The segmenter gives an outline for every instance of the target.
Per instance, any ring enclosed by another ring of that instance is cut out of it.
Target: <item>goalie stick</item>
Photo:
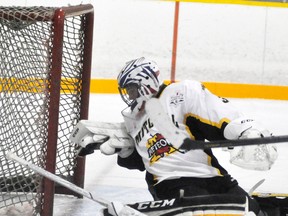
[[[42,168],[31,163],[19,157],[15,154],[11,152],[6,153],[6,158],[15,162],[17,162],[22,165],[45,177],[69,189],[99,204],[106,207],[107,208],[111,203],[113,207],[114,207],[113,203],[103,199],[99,198],[94,198],[91,193],[85,190],[66,180],[52,173],[47,171]],[[122,209],[118,210],[115,215],[119,216],[131,214],[131,215],[140,216],[146,216],[146,215],[126,205],[123,205]]]
[[[261,185],[264,183],[265,179],[262,179],[256,183],[248,192],[249,196],[252,196],[253,192]]]
[[[281,136],[275,136],[259,138],[255,138],[238,140],[222,140],[206,142],[204,141],[197,141],[187,138],[184,139],[183,143],[180,148],[185,150],[186,151],[192,150],[195,149],[207,149],[212,148],[241,146],[252,145],[267,144],[288,142],[288,135],[285,135]]]
[[[288,135],[278,136],[265,137],[261,138],[243,139],[235,140],[222,140],[205,142],[205,141],[194,140],[190,139],[188,133],[186,133],[175,126],[163,108],[158,98],[152,98],[146,102],[145,110],[153,123],[161,132],[163,136],[167,138],[175,147],[182,149],[186,151],[198,149],[203,149],[201,150],[212,148],[240,146],[276,143],[288,142]]]
[[[109,202],[105,200],[98,198],[97,199],[93,198],[92,194],[89,192],[64,179],[35,165],[19,157],[13,153],[12,152],[8,152],[6,155],[6,158],[10,160],[12,160],[28,168],[45,177],[79,194],[84,196],[89,199],[98,203],[106,207],[107,207]]]

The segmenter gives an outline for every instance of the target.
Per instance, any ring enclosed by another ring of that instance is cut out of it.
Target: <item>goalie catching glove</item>
[[[259,170],[269,170],[274,163],[278,156],[277,150],[276,146],[269,144],[262,144],[260,145],[256,145],[236,147],[229,148],[230,156],[230,162],[233,164],[246,169]],[[235,120],[234,120],[227,125],[224,130],[224,134],[225,138],[230,140],[237,139],[250,139],[255,138],[266,137],[271,136],[270,132],[256,121],[251,119],[240,118]]]
[[[85,120],[80,120],[74,128],[69,138],[72,142],[77,144],[77,152],[78,156],[85,156],[93,153],[95,149],[100,149],[101,152],[106,155],[111,155],[117,153],[120,157],[124,158],[129,156],[134,150],[134,144],[132,140],[128,134],[124,123],[114,123],[100,122]]]

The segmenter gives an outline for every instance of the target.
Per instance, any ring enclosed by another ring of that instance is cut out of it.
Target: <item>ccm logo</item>
[[[145,202],[139,203],[137,209],[141,210],[151,208],[156,208],[169,206],[173,206],[173,205],[175,201],[175,199],[171,199],[173,200],[162,200],[149,202]]]

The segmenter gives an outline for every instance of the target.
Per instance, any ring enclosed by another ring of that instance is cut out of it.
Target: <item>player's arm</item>
[[[74,128],[69,138],[72,142],[77,144],[77,150],[79,156],[85,156],[93,153],[95,149],[99,149],[103,154],[110,155],[117,153],[122,157],[127,157],[133,152],[134,148],[134,143],[128,134],[124,123],[115,123],[101,122],[85,120],[80,120]]]

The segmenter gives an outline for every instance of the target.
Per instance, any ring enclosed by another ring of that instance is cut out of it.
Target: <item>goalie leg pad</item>
[[[173,199],[162,200],[142,202],[137,203],[128,205],[132,208],[148,216],[152,216],[171,215],[175,216],[192,215],[201,215],[205,216],[212,215],[218,216],[227,215],[232,215],[243,216],[247,213],[246,210],[246,196],[221,195],[203,195],[205,196],[186,197],[178,199],[173,198]],[[104,216],[111,216],[106,208]]]

